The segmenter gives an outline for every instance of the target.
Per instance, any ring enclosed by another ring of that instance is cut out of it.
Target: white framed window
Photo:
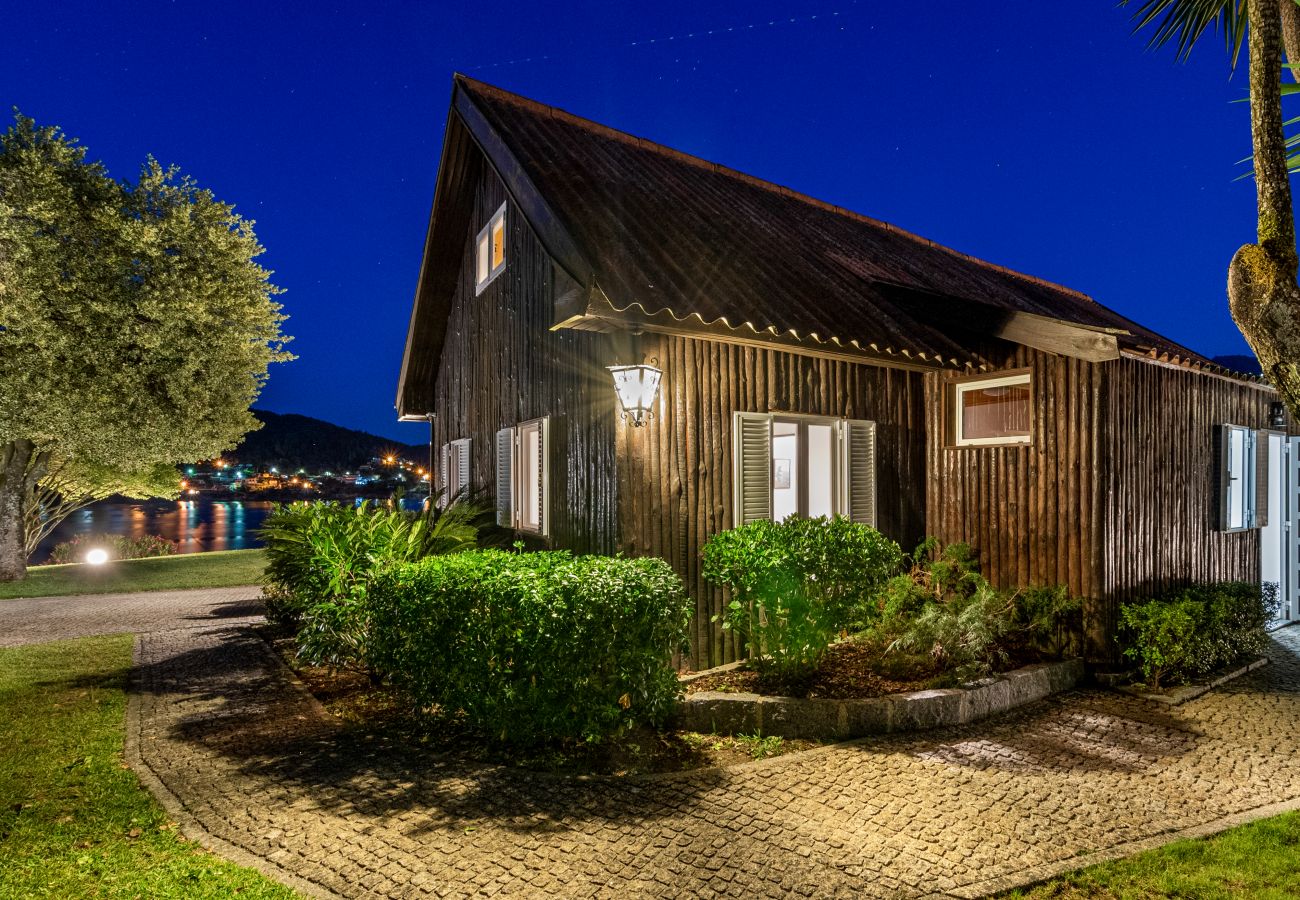
[[[504,270],[506,264],[505,229],[505,220],[507,204],[503,203],[479,233],[476,239],[476,294],[480,292]]]
[[[466,438],[455,440],[443,445],[440,452],[443,494],[441,502],[444,506],[469,489],[471,481],[470,474],[470,457],[471,439]]]
[[[736,526],[762,520],[781,520],[793,515],[810,517],[840,515],[871,526],[876,525],[876,425],[869,421],[786,414],[767,414],[736,412],[733,417],[733,516]]]
[[[1244,426],[1224,424],[1217,427],[1215,454],[1218,486],[1218,526],[1220,531],[1231,532],[1260,528],[1266,525],[1268,520],[1268,459],[1269,443],[1265,434]]]
[[[958,446],[985,446],[1007,444],[1027,444],[1031,442],[1032,396],[1031,374],[1027,373],[966,380],[953,383],[953,443]]]
[[[543,417],[498,430],[496,437],[496,503],[498,524],[519,531],[545,537],[550,534],[549,509],[550,452],[549,417]]]

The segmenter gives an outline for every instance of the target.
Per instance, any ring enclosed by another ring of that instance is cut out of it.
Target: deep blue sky
[[[1232,78],[1218,37],[1210,37],[1184,66],[1131,35],[1128,13],[1109,2],[897,3],[844,0],[685,2],[466,3],[26,2],[4,2],[6,52],[0,55],[0,100],[78,137],[119,176],[132,178],[147,153],[180,167],[253,220],[280,285],[298,360],[275,368],[261,404],[419,443],[425,428],[394,422],[395,383],[432,194],[452,75],[456,70],[899,225],[982,258],[1069,285],[1210,356],[1246,350],[1226,311],[1225,270],[1234,249],[1253,238],[1254,194],[1235,162],[1250,152],[1242,73]]]

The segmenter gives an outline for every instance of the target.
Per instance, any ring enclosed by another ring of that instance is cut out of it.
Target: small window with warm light
[[[954,385],[954,444],[961,446],[982,446],[1006,444],[1028,444],[1031,439],[1030,425],[1032,404],[1031,376],[1027,373],[959,382]]]
[[[479,233],[476,242],[476,293],[480,292],[504,270],[506,261],[505,240],[505,225],[506,203],[502,205]]]

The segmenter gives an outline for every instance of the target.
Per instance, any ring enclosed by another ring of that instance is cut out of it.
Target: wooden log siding
[[[471,438],[471,486],[495,489],[495,434],[500,428],[542,416],[551,416],[550,490],[551,539],[544,544],[584,552],[612,553],[616,536],[616,480],[614,452],[617,402],[604,366],[611,355],[609,336],[586,332],[550,331],[557,280],[564,280],[513,203],[506,210],[506,268],[476,297],[474,256],[476,234],[507,198],[498,176],[486,167],[475,189],[474,213],[464,241],[461,270],[451,310],[435,388],[435,447],[457,438]]]
[[[744,654],[738,639],[710,620],[723,610],[723,596],[700,576],[700,552],[709,536],[733,526],[731,418],[735,411],[786,412],[872,420],[878,423],[879,529],[909,549],[924,535],[924,389],[921,374],[686,337],[647,334],[641,337],[641,354],[658,359],[664,373],[653,419],[643,428],[622,425],[618,433],[620,550],[629,554],[665,557],[682,576],[697,606],[692,631],[692,664],[698,667],[731,661]]]
[[[1032,443],[1026,446],[949,447],[951,423],[950,375],[926,374],[927,448],[927,517],[929,532],[946,542],[965,541],[977,551],[983,572],[999,587],[1062,584],[1084,600],[1086,651],[1094,659],[1113,659],[1119,604],[1193,580],[1258,579],[1259,532],[1224,534],[1213,529],[1212,426],[1225,421],[1263,428],[1272,395],[1254,386],[1187,370],[1127,359],[1095,364],[1018,347],[1005,357],[1004,368],[1030,368],[1033,378]]]
[[[953,378],[937,374],[926,374],[926,397],[929,483],[927,493],[928,531],[945,543],[964,541],[977,550],[982,571],[997,586],[1064,583],[1075,596],[1095,597],[1102,578],[1099,558],[1093,551],[1101,525],[1100,482],[1094,475],[1100,465],[1096,436],[1101,380],[1098,365],[1020,347],[1006,362],[1006,369],[1030,368],[1032,376],[1031,444],[1024,445],[950,447],[952,406],[949,395]]]
[[[1115,616],[1120,602],[1141,598],[1194,580],[1259,580],[1260,536],[1257,530],[1232,533],[1217,531],[1214,521],[1217,507],[1213,453],[1213,425],[1227,423],[1266,429],[1269,406],[1276,397],[1270,389],[1125,358],[1106,365],[1110,384],[1105,413],[1108,426],[1103,442],[1109,465],[1104,475],[1107,539],[1102,549],[1104,580],[1101,593],[1112,601],[1107,608]]]

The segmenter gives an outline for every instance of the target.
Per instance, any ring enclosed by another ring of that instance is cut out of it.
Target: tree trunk
[[[1243,246],[1234,255],[1228,273],[1229,306],[1233,319],[1257,356],[1265,376],[1275,385],[1295,420],[1300,420],[1300,289],[1296,285],[1297,263],[1294,222],[1281,109],[1282,15],[1278,0],[1248,0],[1250,105],[1254,168],[1257,193],[1257,243]]]
[[[39,451],[31,441],[19,439],[0,446],[0,583],[22,580],[26,574],[27,551],[25,537],[25,518],[28,500],[43,476],[48,462],[48,454]]]

